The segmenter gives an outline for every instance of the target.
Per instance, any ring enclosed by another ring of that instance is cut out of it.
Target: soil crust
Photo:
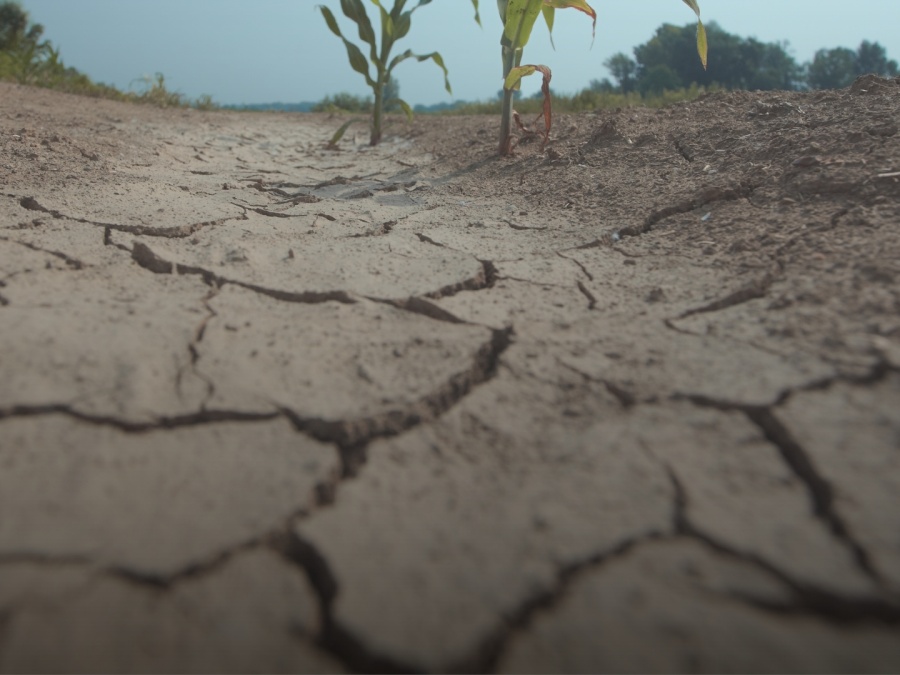
[[[555,117],[549,142],[521,137],[512,158],[497,158],[497,118],[419,115],[410,125],[392,117],[383,145],[370,149],[362,123],[329,149],[341,117],[150,108],[0,84],[0,669],[4,672],[380,672],[447,671],[512,672],[898,672],[900,665],[900,82],[867,75],[842,91],[723,93],[660,110],[628,109]]]

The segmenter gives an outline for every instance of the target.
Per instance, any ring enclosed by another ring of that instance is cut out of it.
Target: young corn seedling
[[[384,110],[386,104],[396,104],[403,110],[408,119],[412,119],[412,110],[408,103],[402,99],[384,100],[385,90],[395,67],[411,58],[419,62],[431,60],[443,71],[445,86],[448,93],[452,93],[447,69],[439,52],[419,55],[408,50],[390,58],[396,42],[409,34],[413,13],[423,6],[430,4],[433,0],[418,0],[411,9],[404,11],[409,0],[395,0],[391,10],[387,11],[380,0],[369,0],[380,12],[381,33],[379,42],[365,6],[363,0],[340,0],[341,8],[344,15],[356,24],[359,37],[369,48],[368,60],[360,48],[344,36],[332,12],[326,6],[318,6],[330,30],[344,42],[351,67],[365,78],[367,85],[372,89],[374,100],[370,142],[372,146],[377,145],[382,139]],[[476,13],[476,20],[480,23],[477,0],[472,0]]]
[[[552,71],[545,65],[522,64],[523,50],[529,39],[538,15],[542,15],[552,36],[555,13],[556,9],[576,9],[591,17],[595,28],[597,18],[595,10],[584,0],[497,0],[504,31],[501,39],[503,68],[503,103],[501,111],[501,125],[499,145],[499,153],[503,156],[511,155],[514,146],[512,132],[512,125],[514,120],[522,127],[513,109],[514,94],[520,88],[522,78],[538,72],[543,76],[542,91],[544,99],[542,116],[544,123],[544,143],[548,139],[552,123],[552,112],[549,85]],[[697,43],[698,52],[705,69],[707,62],[707,41],[705,29],[700,18],[700,10],[697,0],[682,0],[696,13],[698,20]]]

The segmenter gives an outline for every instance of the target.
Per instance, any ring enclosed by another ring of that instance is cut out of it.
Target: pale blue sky
[[[162,72],[169,87],[193,98],[207,93],[222,104],[317,100],[340,91],[367,94],[363,79],[348,66],[343,45],[327,29],[315,5],[329,5],[345,26],[338,0],[19,0],[32,19],[45,25],[45,36],[61,48],[63,60],[97,80],[125,88],[142,76]],[[900,0],[699,0],[705,21],[716,21],[727,31],[769,42],[787,40],[797,61],[809,61],[817,48],[843,46],[854,48],[865,38],[885,45],[891,58],[900,59]],[[456,98],[472,100],[490,98],[500,89],[499,20],[494,0],[480,0],[483,29],[474,24],[470,0],[436,0],[416,13],[411,33],[397,48],[420,52],[441,51],[450,70],[453,97],[445,93],[439,71],[432,63],[407,62],[394,71],[401,84],[401,95],[411,103],[431,104]],[[687,24],[694,15],[680,0],[590,0],[599,15],[596,39],[591,47],[590,20],[575,10],[558,11],[555,32],[556,51],[551,50],[544,26],[539,24],[525,52],[525,62],[548,64],[553,71],[553,89],[559,92],[574,92],[608,75],[601,63],[615,52],[627,52],[648,39],[662,22]],[[538,89],[538,78],[532,78],[524,93]]]

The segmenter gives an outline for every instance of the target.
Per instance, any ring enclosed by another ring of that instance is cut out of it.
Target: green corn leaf
[[[551,45],[551,48],[555,50],[555,42],[553,36],[553,29],[555,21],[555,10],[551,7],[544,5],[542,9],[542,13],[547,27]]]
[[[395,30],[394,41],[401,39],[407,35],[411,27],[411,23],[412,11],[401,14],[395,21]]]
[[[502,44],[515,49],[522,49],[528,42],[535,22],[543,7],[543,0],[507,0],[504,29]]]
[[[382,43],[383,47],[388,42],[392,45],[396,38],[394,37],[395,29],[395,19],[393,15],[384,8],[379,0],[371,0],[379,9],[381,17],[382,31]],[[395,2],[394,10],[397,10],[397,3]]]
[[[596,13],[586,0],[498,0],[498,8],[504,21],[504,32],[502,44],[516,49],[522,49],[527,44],[538,13],[542,14],[549,30],[552,44],[553,40],[552,34],[555,17],[555,9],[576,9],[583,12],[593,19],[593,30],[591,34],[595,35],[597,18]]]
[[[334,16],[330,9],[321,5],[316,6],[322,13],[328,27],[334,34],[343,39],[343,36]]]
[[[542,8],[542,13],[549,31],[551,35],[551,44],[552,42],[552,33],[554,24],[555,16],[555,9],[545,4]]]
[[[474,6],[475,16],[475,20],[478,25],[481,26],[481,21],[479,13],[479,7],[478,0],[472,0],[473,8]]]
[[[343,13],[357,25],[359,38],[364,42],[369,45],[370,51],[370,56],[374,62],[377,56],[376,34],[363,4],[361,0],[341,0],[341,6]]]
[[[441,55],[437,52],[424,55],[419,55],[415,54],[409,49],[404,52],[394,57],[390,63],[386,71],[386,78],[389,78],[394,68],[402,62],[409,59],[414,59],[420,62],[431,60],[443,70],[445,82],[445,88],[447,92],[452,94],[452,89],[449,80],[449,74],[443,59]]]
[[[378,9],[381,22],[380,36],[376,36],[375,30],[366,8],[373,9],[363,0],[339,0],[344,15],[356,24],[360,42],[365,43],[358,45],[345,37],[332,11],[322,5],[318,6],[331,32],[343,41],[351,67],[363,76],[375,95],[375,104],[370,142],[376,146],[382,137],[383,97],[385,88],[390,80],[392,69],[407,59],[414,59],[420,62],[431,60],[443,71],[446,92],[452,93],[448,71],[443,59],[438,52],[420,55],[409,50],[391,59],[394,44],[410,32],[413,14],[420,8],[431,4],[434,0],[392,0],[390,12],[386,8],[386,0],[368,0]],[[396,104],[401,107],[408,116],[412,116],[412,109],[405,101],[397,100]],[[510,52],[510,62],[518,65],[521,60],[521,50],[515,53]],[[471,0],[475,13],[476,22],[480,23],[479,0]],[[346,126],[338,130],[334,142],[338,141],[346,130]],[[543,0],[525,0],[539,9]],[[364,57],[365,44],[369,47],[369,58]]]
[[[375,40],[376,35],[362,0],[340,0],[341,8],[345,16],[353,21],[358,27],[359,38],[368,44],[372,44]]]
[[[343,124],[334,134],[326,146],[331,149],[336,149],[340,141],[349,127],[353,124],[360,121],[359,119],[351,119]]]
[[[375,87],[376,83],[370,76],[368,61],[359,48],[344,37],[339,27],[333,14],[327,7],[319,6],[318,8],[321,12],[330,30],[344,42],[351,67],[365,77],[367,84],[371,87]]]

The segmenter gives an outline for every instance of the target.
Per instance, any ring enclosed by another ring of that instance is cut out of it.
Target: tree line
[[[855,51],[844,47],[817,50],[811,62],[799,64],[789,52],[786,42],[765,43],[753,38],[744,38],[727,32],[714,22],[707,26],[710,56],[709,67],[705,71],[696,61],[696,28],[692,24],[682,27],[666,24],[658,28],[652,39],[634,48],[633,57],[619,52],[604,62],[615,82],[608,79],[591,81],[590,88],[599,91],[617,91],[624,94],[635,92],[645,95],[682,89],[692,85],[730,89],[759,90],[790,90],[842,88],[850,85],[857,76],[870,73],[891,77],[898,75],[898,63],[888,58],[885,48],[876,42],[863,41]]]
[[[891,77],[899,75],[898,62],[888,58],[885,48],[876,42],[863,41],[856,50],[841,47],[818,50],[811,61],[800,65],[789,52],[787,42],[766,43],[728,33],[712,21],[707,27],[711,58],[708,70],[703,70],[696,59],[696,27],[665,24],[657,29],[653,37],[633,50],[633,56],[623,53],[615,54],[604,62],[613,79],[592,80],[586,89],[568,98],[572,112],[607,105],[665,104],[680,92],[683,99],[690,99],[698,92],[716,88],[755,90],[792,90],[844,88],[860,75],[871,73]],[[162,75],[141,80],[144,90],[139,93],[125,93],[107,85],[94,83],[86,75],[64,64],[57,49],[43,37],[44,27],[30,22],[28,15],[16,1],[0,1],[0,79],[55,88],[82,94],[127,100],[147,101],[162,105],[193,105],[207,108],[214,105],[207,95],[195,102],[167,89]],[[317,103],[304,104],[304,109],[365,111],[372,101],[347,94],[337,94]],[[476,112],[493,105],[458,101],[431,107],[416,106],[417,110],[462,110]],[[399,83],[392,78],[389,84],[392,97],[399,98]]]
[[[182,95],[167,88],[164,76],[160,74],[138,78],[143,90],[138,93],[121,91],[110,85],[94,82],[85,74],[73,67],[66,66],[61,58],[60,51],[48,40],[43,39],[44,27],[40,24],[31,22],[29,15],[16,0],[0,1],[0,80],[17,82],[21,84],[45,87],[77,94],[126,101],[151,103],[162,107],[175,106],[189,106],[201,108],[214,108],[211,96],[205,95],[192,102]]]

